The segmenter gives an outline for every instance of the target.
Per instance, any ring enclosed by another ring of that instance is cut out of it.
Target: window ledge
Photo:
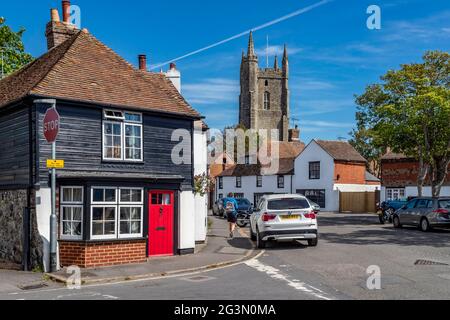
[[[71,239],[67,239],[61,238],[57,241],[61,242],[65,242],[82,243],[87,244],[94,243],[113,242],[121,242],[140,241],[147,241],[147,237],[137,237],[133,238],[127,238],[101,239],[83,240]]]

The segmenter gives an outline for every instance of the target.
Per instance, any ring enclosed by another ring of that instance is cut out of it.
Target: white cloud
[[[198,83],[186,84],[182,86],[183,94],[190,103],[194,105],[197,104],[219,104],[224,103],[237,102],[240,90],[239,83],[238,81],[224,78],[209,78],[211,79],[206,79]]]
[[[290,86],[291,91],[294,92],[299,93],[307,91],[322,90],[326,90],[335,89],[336,87],[335,85],[329,82],[310,78],[302,78],[295,82],[296,83],[291,83]]]
[[[255,50],[257,55],[261,57],[265,57],[268,53],[269,57],[272,57],[277,56],[282,57],[284,52],[284,46],[278,45],[273,45],[268,47],[262,47],[258,48]],[[287,48],[288,52],[288,55],[294,55],[304,50],[302,48],[294,47],[289,47]]]

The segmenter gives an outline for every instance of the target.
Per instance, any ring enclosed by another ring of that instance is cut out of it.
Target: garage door
[[[340,208],[340,212],[365,213],[365,212],[374,213],[376,212],[376,206],[377,192],[340,192],[339,195]]]

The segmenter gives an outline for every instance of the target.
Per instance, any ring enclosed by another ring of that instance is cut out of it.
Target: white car
[[[265,248],[267,241],[287,241],[306,240],[309,246],[318,246],[318,228],[317,217],[318,209],[316,205],[309,201],[306,197],[299,195],[269,195],[262,197],[250,220],[250,230],[252,240],[256,241],[258,248]]]

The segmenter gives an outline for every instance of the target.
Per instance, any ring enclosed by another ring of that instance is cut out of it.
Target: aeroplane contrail
[[[322,6],[326,4],[335,1],[333,0],[323,0],[321,1],[306,7],[298,10],[286,15],[271,21],[256,27],[245,31],[223,40],[207,46],[184,55],[166,62],[151,66],[150,69],[157,69],[165,65],[169,64],[205,51],[218,46],[249,34],[252,31],[257,31],[279,23],[302,14],[310,11],[318,7]]]

